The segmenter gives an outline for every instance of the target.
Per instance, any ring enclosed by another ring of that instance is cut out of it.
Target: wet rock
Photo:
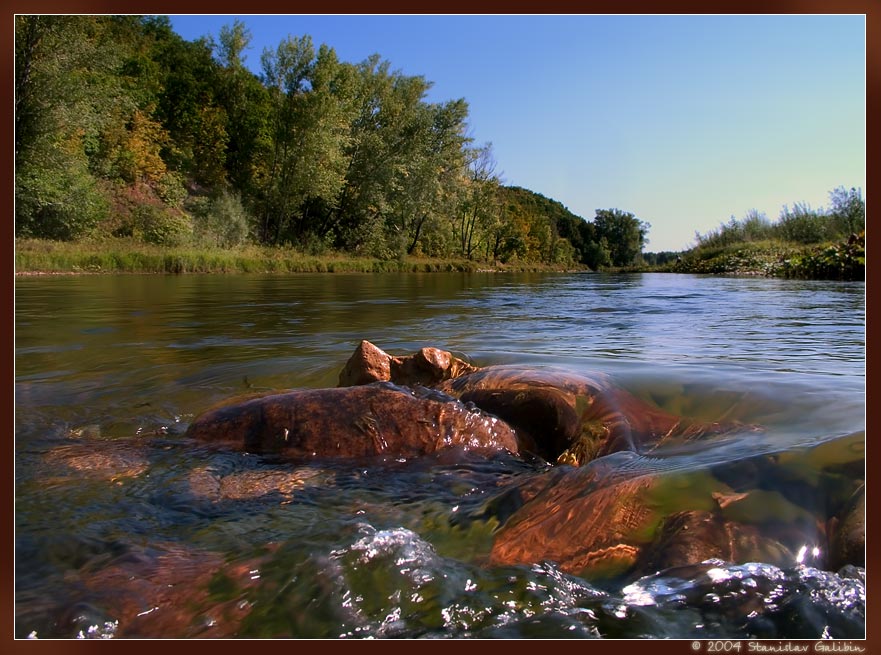
[[[847,577],[805,566],[778,567],[767,563],[752,562],[736,565],[719,560],[710,560],[704,563],[672,568],[637,580],[622,589],[624,607],[652,609],[669,622],[680,622],[673,637],[715,638],[733,635],[753,639],[865,639],[865,581],[858,577]],[[835,651],[835,642],[817,641],[818,645],[829,644],[828,651]]]
[[[377,381],[391,381],[391,356],[364,339],[359,345],[339,374],[339,387],[369,384]]]
[[[663,510],[649,502],[659,480],[647,475],[622,479],[616,475],[614,467],[605,470],[603,460],[597,460],[593,465],[567,469],[554,477],[553,483],[538,491],[532,486],[528,492],[534,496],[511,516],[496,535],[488,561],[494,565],[513,564],[531,564],[546,561],[554,562],[562,571],[592,579],[616,577],[631,572],[638,562],[644,546],[650,543],[664,518]],[[711,509],[709,501],[704,509]]]
[[[453,447],[471,450],[519,452],[519,443],[514,431],[500,420],[447,397],[421,397],[412,391],[386,383],[376,383],[368,385],[327,389],[299,390],[231,401],[202,414],[187,428],[187,437],[203,441],[228,444],[252,453],[270,453],[294,460],[306,460],[318,457],[353,458],[381,455],[407,457],[422,455]]]
[[[840,517],[835,517],[831,522],[830,558],[829,566],[832,570],[836,570],[847,565],[865,567],[866,507],[865,500],[865,486],[863,485],[853,496],[843,511]]]
[[[518,432],[523,450],[535,453],[549,461],[580,465],[607,454],[624,450],[644,452],[676,440],[689,440],[741,430],[755,429],[734,422],[722,423],[700,421],[670,414],[618,388],[602,375],[583,376],[566,371],[518,366],[496,366],[478,368],[456,358],[448,352],[433,348],[424,348],[417,353],[403,357],[390,356],[368,341],[362,341],[340,374],[340,386],[363,384],[375,380],[388,380],[399,385],[419,385],[432,387],[501,418]]]
[[[792,551],[773,539],[763,536],[756,527],[726,520],[717,512],[689,510],[672,514],[664,520],[655,539],[643,552],[636,568],[642,575],[674,567],[681,567],[714,559],[727,562],[761,561],[781,566],[790,565],[797,560]]]
[[[679,441],[687,441],[754,428],[736,423],[707,422],[669,414],[615,386],[603,375],[584,376],[566,371],[515,366],[492,366],[437,384],[438,389],[465,402],[471,402],[506,421],[523,436],[535,444],[539,454],[552,461],[580,465],[614,452],[629,451],[647,453],[660,446]]]
[[[260,564],[257,560],[228,563],[216,553],[191,551],[173,544],[164,544],[147,550],[135,549],[96,569],[90,567],[68,574],[68,583],[78,590],[80,601],[72,605],[61,622],[70,632],[67,638],[93,639],[102,638],[222,638],[235,637],[242,622],[250,612],[251,606],[247,599],[247,590],[258,585]],[[224,600],[218,600],[214,589],[227,589]]]
[[[690,470],[666,467],[665,461],[620,451],[577,468],[563,467],[504,492],[506,514],[496,534],[489,560],[494,564],[530,564],[545,561],[554,562],[562,571],[594,580],[643,575],[669,567],[694,564],[711,558],[736,563],[759,561],[784,566],[822,562],[824,543],[820,518],[778,496],[759,489],[737,492],[715,477],[709,467]],[[512,499],[520,505],[511,509]]]
[[[413,355],[399,357],[391,356],[370,342],[363,339],[339,374],[339,387],[367,384],[378,381],[391,381],[398,385],[409,386],[417,385],[433,386],[445,380],[452,379],[478,369],[446,351],[431,347],[423,348]]]

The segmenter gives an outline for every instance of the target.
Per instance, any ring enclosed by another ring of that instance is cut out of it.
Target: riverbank
[[[17,239],[15,245],[15,275],[106,274],[111,273],[172,274],[203,273],[292,273],[461,272],[576,272],[589,270],[583,267],[563,267],[530,262],[491,263],[462,259],[436,259],[413,257],[389,260],[353,256],[339,253],[312,255],[289,248],[246,246],[230,249],[199,249],[159,247],[130,240],[119,239],[96,242],[64,242],[30,239]]]
[[[589,272],[588,267],[551,265],[534,262],[493,263],[462,259],[438,259],[414,257],[387,260],[336,253],[313,255],[289,248],[245,246],[229,249],[216,249],[156,246],[128,239],[117,239],[88,242],[65,242],[31,239],[18,239],[15,244],[15,269],[18,276],[108,274],[200,274],[271,273],[486,272]],[[606,272],[669,272],[676,273],[834,280],[865,280],[865,234],[861,233],[841,242],[810,247],[775,241],[738,243],[716,248],[698,248],[682,253],[680,260],[657,266],[642,266],[602,269]]]
[[[865,281],[865,231],[838,242],[829,242],[817,245],[806,245],[774,240],[735,243],[712,247],[700,246],[682,253],[677,260],[658,266],[632,267],[618,270],[622,272],[664,272],[729,276],[754,276],[774,278],[850,281]]]

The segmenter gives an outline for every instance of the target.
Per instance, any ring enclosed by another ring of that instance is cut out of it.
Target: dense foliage
[[[332,47],[314,44],[309,36],[289,37],[260,56],[261,74],[256,76],[244,65],[251,35],[239,20],[223,28],[217,36],[189,42],[176,35],[166,17],[18,15],[15,19],[15,162],[16,236],[64,241],[113,237],[166,247],[290,246],[313,255],[335,252],[389,260],[410,256],[599,267],[632,263],[640,255],[648,225],[617,209],[598,211],[593,223],[574,215],[559,203],[527,190],[502,185],[490,144],[476,145],[468,135],[468,105],[463,99],[428,103],[429,80],[400,73],[376,55],[357,65],[340,61]]]

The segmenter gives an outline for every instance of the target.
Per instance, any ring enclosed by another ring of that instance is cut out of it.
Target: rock
[[[714,559],[732,563],[758,561],[783,566],[791,565],[796,559],[792,551],[773,539],[763,536],[756,527],[726,520],[718,512],[689,510],[675,513],[665,519],[655,539],[643,552],[637,565],[638,575],[644,575],[670,568],[690,565]]]
[[[443,382],[436,388],[465,402],[471,402],[506,421],[520,433],[524,442],[534,441],[539,454],[550,461],[580,465],[607,454],[625,450],[645,453],[674,441],[685,441],[742,430],[755,429],[734,422],[726,423],[707,422],[671,415],[615,386],[603,375],[584,376],[567,371],[516,366],[492,366]]]
[[[70,605],[60,627],[67,627],[78,638],[233,638],[251,610],[251,604],[243,601],[248,591],[259,584],[261,562],[257,559],[251,561],[229,562],[217,553],[192,551],[175,544],[157,544],[148,549],[137,548],[114,559],[101,568],[70,572],[68,583],[80,590],[81,601]],[[225,588],[235,588],[239,595],[219,602],[215,590],[221,581]]]
[[[865,488],[863,484],[854,494],[841,513],[840,517],[835,517],[830,521],[832,534],[830,541],[829,566],[830,570],[837,570],[847,565],[865,567],[866,510],[865,495]]]
[[[200,466],[191,471],[188,480],[191,493],[196,497],[216,502],[227,500],[253,500],[269,494],[277,494],[281,499],[282,504],[290,503],[296,493],[304,488],[328,483],[332,476],[323,470],[310,467],[299,467],[292,470],[275,469],[238,471],[224,475],[218,475],[208,467]]]
[[[391,381],[398,385],[407,386],[434,386],[441,382],[477,370],[477,368],[445,351],[430,347],[423,348],[415,354],[402,357],[395,357],[388,354],[368,341],[363,339],[340,373],[339,382],[340,387],[368,384],[377,381]]]
[[[391,356],[364,339],[356,349],[340,373],[339,378],[339,387],[367,384],[378,381],[391,381]]]
[[[360,384],[373,379],[389,380],[397,385],[419,385],[432,387],[501,418],[517,431],[524,450],[532,452],[549,461],[579,465],[603,455],[624,450],[644,452],[674,440],[698,439],[708,435],[755,429],[735,422],[721,423],[700,421],[669,414],[613,385],[605,375],[585,376],[562,370],[517,366],[475,367],[437,348],[424,348],[414,355],[393,358],[368,341],[362,341],[340,374],[340,386]]]
[[[504,491],[502,525],[497,531],[489,558],[491,564],[531,564],[554,561],[562,571],[593,580],[640,576],[671,567],[694,564],[711,558],[738,564],[757,561],[790,567],[801,561],[794,551],[821,544],[815,516],[805,523],[806,510],[789,503],[771,503],[761,515],[735,520],[728,516],[732,502],[743,502],[751,493],[761,500],[761,489],[738,494],[714,476],[710,469],[684,470],[666,467],[665,461],[620,451],[579,467],[558,466],[554,471],[523,482],[521,495],[514,488]],[[510,507],[519,500],[519,507]]]
[[[544,476],[549,482],[542,488],[538,488],[534,480],[527,482],[526,503],[514,512],[496,533],[489,560],[494,565],[531,564],[547,561],[555,562],[562,571],[592,579],[616,577],[632,571],[641,557],[644,546],[652,542],[665,516],[665,508],[651,502],[664,478],[648,475],[625,477],[618,473],[637,456],[631,453],[618,453],[579,468],[563,467],[552,476]],[[700,509],[710,510],[713,506],[708,499]],[[683,489],[693,499],[693,490]]]
[[[121,480],[138,477],[148,470],[149,462],[144,449],[125,440],[87,439],[55,447],[45,454],[44,461],[52,467],[54,480],[63,478],[62,471],[72,474],[119,483]]]
[[[518,436],[502,421],[438,393],[418,395],[412,391],[386,383],[374,383],[369,385],[326,389],[298,390],[231,401],[202,413],[187,429],[187,437],[203,441],[230,444],[247,452],[277,454],[291,460],[306,460],[317,457],[352,458],[382,455],[397,457],[417,456],[452,447],[474,450],[519,452]]]

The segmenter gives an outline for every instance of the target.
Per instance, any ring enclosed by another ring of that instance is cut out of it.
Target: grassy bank
[[[323,272],[335,273],[484,271],[505,272],[531,272],[572,270],[535,263],[491,264],[468,260],[445,260],[410,257],[392,260],[361,258],[343,254],[309,255],[292,249],[247,246],[231,249],[203,249],[158,247],[131,240],[120,239],[97,242],[62,242],[19,238],[15,245],[15,265],[17,274],[71,274],[126,273],[178,274],[195,273],[300,273]]]
[[[659,269],[679,273],[746,275],[800,279],[849,280],[865,280],[865,233],[860,233],[845,240],[810,246],[774,240],[735,243],[712,247],[701,246],[682,254],[680,260]]]

